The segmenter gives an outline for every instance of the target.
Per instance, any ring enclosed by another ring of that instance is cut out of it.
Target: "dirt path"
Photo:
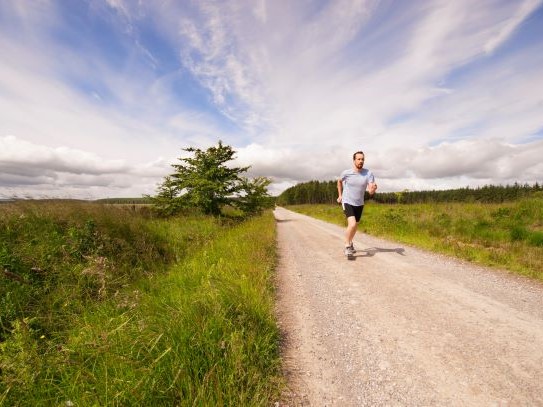
[[[463,406],[543,406],[543,285],[503,273],[491,271],[448,258],[364,235],[357,235],[355,246],[358,250],[354,260],[349,261],[342,256],[343,229],[278,207],[276,213],[280,262],[278,272],[278,314],[285,341],[284,352],[285,368],[292,390],[285,403],[289,405],[320,406],[438,405]]]

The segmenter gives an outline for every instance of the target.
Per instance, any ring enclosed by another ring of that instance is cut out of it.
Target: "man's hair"
[[[354,153],[353,156],[353,162],[356,158],[357,153],[358,154],[362,154],[364,157],[365,159],[365,155],[362,151],[358,151]]]

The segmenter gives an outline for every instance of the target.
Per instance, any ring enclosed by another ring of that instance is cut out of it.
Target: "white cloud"
[[[74,198],[88,198],[90,190],[95,187],[105,191],[109,188],[113,191],[115,196],[121,195],[126,196],[127,191],[142,191],[136,194],[154,193],[154,187],[171,169],[166,160],[162,159],[140,165],[130,165],[122,160],[105,160],[95,154],[80,150],[63,147],[52,147],[35,144],[12,136],[0,137],[0,185],[5,186],[0,193],[0,197],[18,196],[30,194],[29,185],[38,190],[45,196],[68,196]]]
[[[298,148],[293,147],[273,148],[257,144],[252,144],[239,149],[235,163],[241,166],[251,166],[248,173],[252,176],[269,176],[277,183],[284,182],[295,182],[301,180],[307,181],[317,179],[334,179],[344,168],[351,165],[350,158],[351,152],[347,152],[342,148],[336,147],[333,151],[323,152],[318,146]]]
[[[156,78],[152,72],[136,67],[133,72],[120,71],[117,67],[113,67],[98,54],[79,53],[58,44],[43,33],[38,44],[24,38],[17,40],[0,36],[0,50],[4,57],[0,64],[0,137],[10,134],[37,144],[61,145],[96,153],[107,159],[114,159],[121,156],[128,162],[139,162],[156,159],[159,155],[175,157],[177,149],[187,145],[208,143],[217,139],[220,132],[216,119],[205,112],[197,112],[184,106],[183,102],[177,99],[172,89],[174,82],[179,80],[179,73]],[[92,88],[83,92],[76,86],[81,79],[90,84],[102,83],[108,95],[102,95],[100,90]],[[67,81],[63,78],[67,74],[73,81]],[[57,21],[52,16],[49,21]]]
[[[442,189],[446,187],[478,186],[493,183],[504,184],[518,182],[542,182],[543,164],[540,158],[543,154],[543,141],[517,145],[504,142],[497,139],[478,139],[452,142],[445,142],[433,147],[414,148],[410,147],[392,148],[382,151],[366,151],[366,167],[374,172],[381,190],[385,191],[422,188],[429,189]],[[290,186],[299,181],[322,180],[335,180],[341,171],[352,166],[352,152],[337,148],[327,152],[289,148],[275,149],[253,144],[238,151],[237,165],[252,165],[250,173],[255,176],[270,176],[277,185]]]
[[[373,169],[384,181],[385,187],[390,188],[397,184],[397,180],[404,179],[406,188],[413,189],[411,185],[418,180],[423,181],[427,185],[433,185],[432,189],[442,189],[442,185],[461,185],[460,181],[469,184],[471,179],[477,185],[492,183],[504,184],[518,182],[541,182],[541,174],[543,174],[543,165],[540,159],[543,154],[543,141],[519,145],[514,145],[495,139],[479,139],[477,140],[464,140],[452,143],[446,142],[436,146],[415,149],[409,148],[390,150],[376,158],[376,164]]]
[[[25,164],[44,170],[67,172],[78,174],[101,174],[106,173],[111,174],[123,172],[127,170],[127,166],[125,162],[121,160],[116,160],[104,161],[95,155],[84,151],[63,147],[54,148],[33,144],[17,138],[13,136],[0,137],[0,161],[1,165],[6,166],[12,164],[16,170],[18,165]]]
[[[182,17],[178,25],[178,32],[184,41],[179,45],[183,63],[196,78],[211,92],[215,104],[225,116],[237,122],[250,130],[254,123],[250,109],[258,109],[258,105],[262,104],[261,86],[247,62],[247,56],[242,44],[237,42],[235,24],[241,21],[234,5],[229,7],[224,4],[206,3],[199,3],[196,12],[199,20],[189,17]]]
[[[507,40],[524,20],[542,4],[542,0],[525,0],[510,18],[504,20],[504,22],[498,26],[499,30],[496,35],[489,39],[484,46],[484,49],[487,54],[490,54]]]

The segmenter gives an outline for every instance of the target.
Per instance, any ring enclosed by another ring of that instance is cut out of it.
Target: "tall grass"
[[[243,223],[234,223],[198,216],[189,216],[168,220],[152,219],[129,212],[126,218],[115,209],[102,207],[103,215],[113,223],[102,229],[107,222],[99,216],[92,217],[100,234],[123,229],[136,218],[136,230],[129,226],[122,234],[147,235],[148,253],[161,252],[148,266],[142,258],[139,272],[126,268],[130,278],[114,273],[123,268],[117,260],[106,256],[106,251],[81,256],[84,266],[73,263],[71,273],[80,277],[74,286],[93,287],[91,296],[76,294],[67,295],[54,294],[48,302],[56,304],[55,308],[44,306],[40,310],[51,315],[61,315],[65,322],[52,323],[46,332],[41,327],[41,313],[21,309],[8,320],[0,347],[0,404],[13,405],[267,405],[277,396],[281,381],[279,372],[278,333],[273,317],[271,276],[275,260],[275,240],[273,218],[270,213]],[[144,250],[141,245],[120,244],[121,249],[131,252],[125,260],[137,265],[131,257]],[[20,218],[21,208],[11,208],[3,213],[4,219]],[[83,212],[81,231],[94,209],[76,208],[75,213]],[[80,215],[59,210],[69,226]],[[9,286],[4,292],[11,292],[17,283],[26,289],[29,284],[5,278]],[[100,295],[101,283],[99,270],[104,268],[106,276],[105,295]],[[18,259],[22,270],[31,263],[11,255],[13,265]],[[95,256],[105,258],[115,266],[108,269]],[[45,213],[51,209],[38,208],[36,212]],[[52,290],[63,291],[59,287],[51,286]]]
[[[370,202],[365,206],[362,220],[359,227],[362,231],[431,250],[459,257],[476,263],[503,268],[524,275],[543,280],[543,200],[541,195],[515,202],[498,204],[466,203],[452,203],[388,205]],[[340,225],[345,225],[345,219],[340,207],[336,205],[299,205],[288,207],[296,211]]]
[[[50,336],[52,331],[59,332],[59,328],[70,325],[70,315],[77,314],[84,310],[87,303],[108,298],[127,284],[152,271],[156,272],[174,258],[174,251],[169,245],[165,237],[155,232],[149,217],[125,207],[107,208],[100,205],[56,201],[46,202],[22,202],[0,206],[0,304],[0,341],[11,328],[12,321],[27,320],[33,330],[41,335]]]

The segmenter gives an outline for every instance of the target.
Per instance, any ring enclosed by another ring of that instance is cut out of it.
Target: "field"
[[[400,242],[451,255],[480,264],[507,269],[512,272],[543,280],[543,197],[535,196],[510,203],[494,204],[472,203],[400,204],[380,204],[370,201],[365,205],[363,218],[359,226],[360,230],[376,236],[384,237]],[[292,210],[340,225],[345,225],[345,219],[339,205],[323,205],[299,205],[287,206]]]
[[[271,212],[245,221],[232,216],[216,218],[191,213],[168,219],[156,217],[147,205],[50,201],[4,203],[0,210],[0,405],[203,405],[268,405],[278,398],[284,383],[280,371],[279,334],[273,311],[273,274],[275,266],[275,224]],[[543,280],[543,198],[537,196],[510,203],[496,204],[459,203],[419,204],[380,204],[368,201],[360,228],[365,232]],[[291,209],[342,225],[346,222],[338,205],[298,205]]]
[[[281,387],[278,329],[273,318],[273,270],[275,263],[275,233],[273,215],[269,213],[245,221],[224,217],[220,219],[193,214],[166,219],[155,218],[147,207],[53,201],[49,202],[19,202],[0,205],[0,367],[0,406],[59,405],[179,405],[183,406],[266,405],[277,398]]]

